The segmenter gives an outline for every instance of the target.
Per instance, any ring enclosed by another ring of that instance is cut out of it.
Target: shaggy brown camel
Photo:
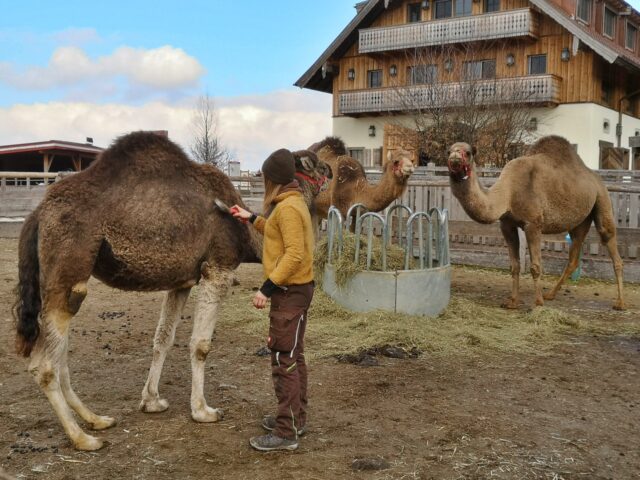
[[[534,281],[536,305],[543,305],[541,279],[541,235],[568,232],[572,239],[568,263],[555,287],[543,296],[548,300],[554,299],[563,282],[578,266],[581,247],[593,221],[612,260],[617,281],[618,296],[612,308],[619,310],[624,308],[622,289],[623,277],[623,265],[617,249],[615,220],[612,215],[612,207],[608,192],[598,175],[587,168],[568,141],[559,136],[548,136],[540,139],[531,146],[527,155],[508,162],[494,185],[488,191],[479,184],[474,162],[475,150],[465,143],[456,143],[450,147],[448,164],[452,191],[470,217],[480,223],[489,224],[499,220],[502,232],[508,246],[513,281],[511,297],[502,305],[507,308],[517,308],[519,301],[519,275],[520,271],[518,226],[523,229],[527,240],[531,262],[531,273]]]
[[[344,218],[352,204],[361,203],[370,211],[375,212],[383,210],[404,193],[407,187],[409,179],[415,169],[410,152],[401,149],[389,152],[387,159],[383,167],[383,173],[379,182],[373,185],[368,182],[363,166],[356,160],[344,154],[345,150],[344,143],[336,137],[329,137],[321,142],[315,144],[309,149],[316,152],[319,159],[329,166],[333,175],[328,189],[318,194],[315,201],[315,207],[319,218],[327,218],[329,208],[333,205],[339,209]]]
[[[48,398],[76,449],[92,451],[102,447],[102,441],[83,432],[74,418],[72,409],[95,431],[115,425],[114,418],[97,415],[87,408],[72,389],[67,361],[69,326],[87,294],[87,283],[91,275],[114,288],[138,291],[167,291],[154,340],[153,360],[142,395],[141,409],[146,412],[159,412],[168,408],[168,402],[159,396],[158,387],[161,370],[191,288],[199,283],[190,351],[192,371],[191,412],[193,420],[200,422],[217,422],[223,411],[208,406],[203,393],[204,367],[216,321],[216,311],[230,284],[233,270],[242,262],[259,262],[262,238],[252,227],[241,224],[214,206],[214,198],[220,199],[228,205],[242,204],[241,198],[226,175],[214,167],[191,162],[179,147],[167,139],[148,132],[137,132],[120,137],[91,167],[51,186],[38,208],[27,219],[20,235],[18,297],[14,311],[17,321],[17,347],[20,354],[30,358],[29,370]]]
[[[330,185],[331,171],[328,165],[318,158],[318,156],[312,150],[300,150],[292,152],[295,159],[296,169],[296,180],[298,181],[311,215],[313,226],[317,225],[317,215],[315,207],[315,200],[319,193],[326,190]]]

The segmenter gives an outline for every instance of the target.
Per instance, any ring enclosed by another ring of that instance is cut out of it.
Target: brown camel
[[[316,212],[320,218],[326,218],[331,205],[339,209],[344,218],[352,204],[361,203],[370,211],[376,212],[384,209],[394,201],[402,196],[407,187],[409,179],[415,169],[410,152],[401,149],[389,152],[387,159],[383,167],[383,173],[379,182],[373,185],[368,182],[363,166],[356,160],[346,155],[344,143],[335,137],[329,137],[321,142],[315,144],[309,149],[316,152],[319,159],[328,165],[333,175],[328,189],[318,194],[315,201]]]
[[[331,171],[329,166],[319,159],[315,152],[309,150],[301,150],[292,152],[295,159],[296,169],[296,180],[298,181],[307,205],[310,211],[313,225],[317,225],[317,215],[315,207],[315,200],[319,193],[326,190],[330,185]]]
[[[97,415],[85,406],[72,389],[67,361],[69,326],[87,294],[87,282],[92,275],[108,285],[119,289],[141,291],[167,291],[154,340],[153,360],[142,395],[141,411],[158,412],[168,409],[168,402],[159,396],[158,386],[161,370],[191,288],[199,283],[190,351],[192,370],[191,416],[197,422],[217,422],[223,411],[208,406],[203,393],[204,367],[216,321],[216,311],[230,284],[233,270],[242,262],[259,262],[262,238],[251,226],[243,225],[214,207],[214,198],[220,199],[228,205],[242,204],[241,198],[226,175],[214,167],[191,162],[179,147],[167,139],[148,132],[137,132],[120,137],[91,167],[51,186],[38,208],[27,219],[20,235],[18,298],[15,307],[18,352],[30,359],[29,370],[48,398],[75,447],[81,450],[96,450],[102,447],[102,441],[83,432],[74,418],[73,409],[94,431],[114,426],[115,419]]]
[[[487,224],[499,221],[509,252],[513,282],[511,297],[502,305],[507,308],[517,308],[519,301],[519,275],[520,271],[518,226],[522,229],[526,236],[531,262],[531,273],[534,281],[536,305],[543,305],[541,281],[541,235],[568,232],[572,239],[568,263],[555,287],[544,295],[544,299],[553,300],[565,280],[578,266],[581,247],[593,221],[596,229],[612,260],[617,281],[618,296],[612,308],[619,310],[624,308],[622,289],[623,265],[617,249],[615,220],[612,215],[612,207],[608,192],[598,175],[587,168],[568,141],[559,136],[548,136],[540,139],[531,146],[527,155],[508,162],[494,185],[488,190],[480,186],[474,163],[475,150],[465,143],[456,143],[449,148],[449,165],[451,190],[470,217],[477,222]]]

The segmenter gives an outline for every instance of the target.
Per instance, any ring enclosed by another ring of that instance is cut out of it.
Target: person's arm
[[[288,280],[298,269],[304,257],[304,250],[305,244],[303,222],[301,215],[295,208],[289,207],[285,207],[281,209],[277,218],[278,222],[278,226],[282,234],[284,245],[284,253],[274,270],[271,273],[267,282],[270,281],[277,286],[286,285]]]
[[[245,223],[248,221],[253,224],[256,229],[260,233],[264,234],[264,227],[266,220],[265,218],[257,215],[243,208],[238,205],[234,205],[231,209],[233,216],[240,221]]]

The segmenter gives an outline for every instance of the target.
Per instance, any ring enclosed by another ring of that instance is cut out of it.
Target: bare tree
[[[221,139],[218,133],[218,118],[214,101],[207,93],[198,97],[193,120],[194,135],[190,150],[193,157],[197,162],[211,164],[226,172],[230,161],[233,160],[233,153],[222,144]]]
[[[532,137],[530,127],[531,105],[539,94],[535,82],[525,82],[518,78],[496,78],[496,60],[486,59],[492,57],[505,58],[508,52],[495,48],[491,49],[492,55],[485,48],[479,49],[475,44],[461,44],[453,46],[441,46],[408,51],[406,57],[407,70],[394,87],[394,97],[389,103],[399,105],[403,120],[398,119],[398,125],[408,118],[412,128],[406,130],[407,142],[413,142],[417,150],[439,165],[446,163],[446,148],[457,140],[478,146],[480,164],[501,166],[519,154],[519,147]]]

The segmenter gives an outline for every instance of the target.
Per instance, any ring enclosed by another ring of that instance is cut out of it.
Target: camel
[[[30,358],[29,370],[48,398],[73,444],[79,450],[92,451],[103,447],[103,441],[85,433],[74,419],[73,410],[94,430],[103,430],[116,424],[114,418],[97,415],[84,405],[72,388],[67,360],[69,326],[87,294],[87,282],[92,275],[111,287],[136,291],[167,291],[154,340],[153,358],[139,408],[145,412],[160,412],[168,409],[168,402],[159,395],[158,384],[165,358],[174,341],[176,328],[192,287],[198,284],[198,297],[190,346],[192,372],[191,415],[196,422],[216,422],[222,418],[223,411],[208,406],[203,392],[204,368],[216,322],[216,312],[228,289],[234,269],[242,262],[260,262],[262,238],[251,226],[241,224],[213,205],[215,197],[229,205],[244,204],[228,177],[215,167],[191,162],[179,146],[167,139],[148,132],[135,132],[119,138],[87,169],[52,185],[39,206],[26,220],[20,236],[18,297],[14,310],[17,322],[17,348],[19,353]]]
[[[309,150],[316,152],[318,158],[329,166],[333,175],[328,189],[319,193],[315,201],[315,208],[319,218],[327,218],[329,207],[334,205],[345,218],[349,208],[356,203],[361,203],[370,211],[376,212],[385,209],[394,201],[402,196],[407,187],[409,179],[415,169],[410,152],[400,149],[388,153],[387,160],[383,167],[383,173],[379,182],[373,185],[368,182],[363,166],[356,160],[346,155],[346,150],[342,141],[335,137],[329,137],[324,140],[311,146]]]
[[[328,165],[324,162],[311,150],[300,150],[292,152],[295,159],[296,169],[296,177],[301,189],[312,218],[312,225],[316,226],[318,222],[315,204],[315,200],[319,193],[326,190],[329,186],[331,175],[331,171]]]
[[[612,214],[612,206],[608,192],[598,175],[587,168],[581,159],[567,140],[558,136],[548,136],[540,139],[532,145],[526,155],[508,162],[494,185],[488,190],[480,185],[474,164],[475,149],[462,142],[453,144],[449,150],[448,164],[452,191],[470,217],[479,223],[488,224],[500,221],[500,227],[508,247],[511,266],[512,282],[511,296],[501,305],[506,308],[519,308],[519,275],[520,271],[518,226],[524,231],[528,245],[535,291],[535,305],[543,305],[545,300],[554,299],[565,280],[577,268],[582,245],[593,221],[602,242],[607,248],[612,261],[617,282],[618,297],[612,307],[617,310],[624,309],[622,288],[623,278],[623,264],[617,249],[615,221]],[[543,296],[541,282],[541,235],[562,233],[568,231],[572,239],[568,262],[559,280],[553,288]]]

